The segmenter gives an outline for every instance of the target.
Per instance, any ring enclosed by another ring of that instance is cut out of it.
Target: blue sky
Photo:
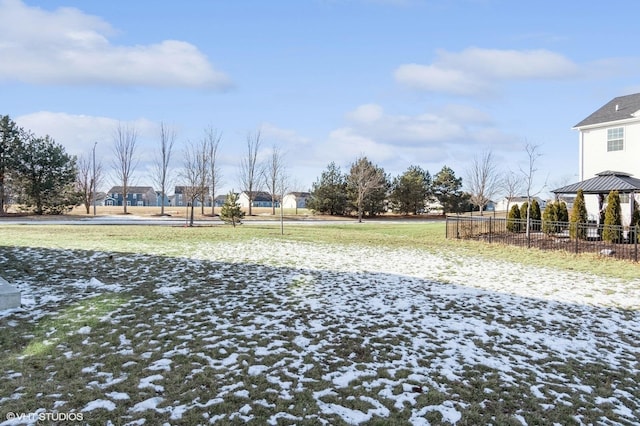
[[[209,126],[223,132],[221,145],[223,190],[238,189],[238,169],[248,135],[261,130],[264,158],[275,144],[286,153],[294,189],[307,190],[333,160],[345,171],[359,155],[365,155],[393,177],[415,164],[435,174],[447,164],[463,179],[474,156],[490,148],[503,168],[518,171],[525,161],[524,143],[540,145],[536,186],[552,188],[577,180],[577,132],[570,128],[614,97],[640,92],[640,55],[637,51],[639,2],[629,1],[575,3],[552,1],[525,2],[494,0],[296,0],[250,1],[194,0],[183,2],[55,0],[0,0],[0,112],[39,135],[49,134],[74,155],[89,155],[96,140],[98,157],[109,171],[114,127],[123,122],[137,127],[140,163],[134,176],[138,185],[152,185],[149,166],[158,145],[160,121],[175,128],[178,137],[173,166],[177,175],[185,144],[200,140]],[[117,182],[107,179],[104,190]]]

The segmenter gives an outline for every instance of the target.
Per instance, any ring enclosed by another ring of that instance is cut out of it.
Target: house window
[[[630,194],[626,193],[628,194],[621,194],[619,195],[621,204],[629,204],[630,200]]]
[[[607,134],[607,152],[614,151],[619,151],[623,150],[624,146],[624,129],[622,127],[618,128],[608,129]]]

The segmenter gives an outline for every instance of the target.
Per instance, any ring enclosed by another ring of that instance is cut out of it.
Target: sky
[[[578,180],[578,133],[572,127],[614,97],[640,92],[640,54],[638,50],[640,1],[582,2],[487,0],[190,0],[185,2],[69,0],[0,0],[0,115],[9,115],[18,125],[40,136],[49,135],[72,155],[91,157],[93,147],[107,174],[102,190],[119,183],[112,177],[114,131],[120,124],[134,127],[138,134],[134,183],[153,186],[152,164],[159,151],[160,123],[174,129],[177,137],[171,166],[177,185],[186,147],[203,139],[208,128],[222,133],[219,149],[222,181],[219,193],[239,188],[239,166],[247,151],[247,139],[261,133],[260,159],[267,160],[274,146],[284,153],[291,189],[307,191],[332,161],[346,173],[355,160],[364,155],[394,178],[416,164],[434,175],[446,164],[464,181],[474,159],[491,150],[500,169],[518,172],[528,169],[525,145],[538,146],[534,192],[542,193]]]

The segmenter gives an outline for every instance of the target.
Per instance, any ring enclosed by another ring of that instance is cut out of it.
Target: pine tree
[[[508,214],[507,222],[506,226],[508,231],[515,232],[519,232],[520,228],[521,211],[517,204],[514,204],[511,208]]]
[[[570,220],[570,238],[586,239],[587,233],[586,227],[584,226],[587,222],[587,213],[583,190],[579,189],[572,208]]]
[[[613,243],[620,241],[622,236],[621,227],[622,224],[620,199],[618,191],[611,191],[608,196],[607,201],[607,206],[605,212],[604,228],[602,236],[603,240]]]
[[[245,215],[240,206],[238,202],[238,195],[231,191],[227,196],[224,205],[221,207],[220,218],[222,220],[226,223],[231,223],[235,228],[237,224],[242,224],[241,219],[243,219]]]

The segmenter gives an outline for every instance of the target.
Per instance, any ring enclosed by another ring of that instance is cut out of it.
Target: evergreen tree
[[[341,215],[345,214],[347,207],[347,201],[346,178],[337,165],[333,162],[331,162],[318,180],[313,185],[309,200],[307,202],[307,207],[317,213],[335,215]]]
[[[622,235],[621,227],[622,223],[620,199],[618,191],[611,191],[607,198],[607,204],[605,212],[604,228],[602,236],[603,240],[613,243],[621,241]]]
[[[575,198],[571,212],[570,221],[570,238],[586,239],[587,235],[587,230],[585,225],[588,219],[586,206],[584,197],[584,193],[582,189],[579,189]]]
[[[515,232],[520,232],[520,225],[521,213],[520,209],[516,203],[511,208],[508,214],[506,227],[508,231]]]
[[[543,232],[549,235],[556,232],[556,222],[558,221],[557,210],[557,202],[549,202],[543,212],[542,218],[543,222],[542,226],[543,228]]]
[[[425,207],[425,202],[430,195],[431,183],[431,177],[428,171],[424,171],[420,166],[410,166],[403,174],[395,178],[392,185],[390,197],[394,212],[402,214],[417,214],[423,211]]]
[[[235,228],[237,224],[242,224],[241,220],[244,218],[245,214],[242,210],[238,202],[238,195],[232,191],[230,191],[227,196],[225,202],[221,208],[219,218],[228,224],[231,223]]]
[[[527,212],[529,208],[529,203],[526,201],[524,201],[520,207],[520,217],[522,220],[526,220],[527,218]]]
[[[560,222],[568,222],[569,220],[569,214],[566,203],[562,201],[557,201],[556,206],[557,221]]]
[[[632,198],[633,206],[633,210],[631,220],[631,227],[633,228],[636,241],[632,239],[629,241],[633,242],[640,241],[640,235],[638,235],[640,232],[640,207],[638,201],[634,197],[634,193],[629,196]]]
[[[540,206],[536,198],[533,198],[531,202],[531,206],[530,215],[531,220],[536,222],[532,222],[532,229],[536,231],[540,231],[541,211]]]
[[[443,207],[443,213],[445,214],[449,212],[459,212],[463,204],[462,199],[469,196],[463,196],[462,187],[462,178],[456,178],[454,171],[445,165],[435,176],[433,182],[433,194]]]
[[[22,131],[17,126],[9,116],[0,116],[0,215],[5,214],[7,207],[7,203],[11,194],[9,182],[16,167],[16,159],[17,153],[22,144],[21,135]]]
[[[45,213],[50,214],[59,214],[69,210],[81,202],[81,197],[74,185],[77,173],[76,158],[67,154],[63,146],[57,143],[48,136],[40,138],[29,135],[17,156],[18,161],[17,174],[22,191],[22,197],[20,201],[28,207],[33,207],[35,213],[41,215]]]

